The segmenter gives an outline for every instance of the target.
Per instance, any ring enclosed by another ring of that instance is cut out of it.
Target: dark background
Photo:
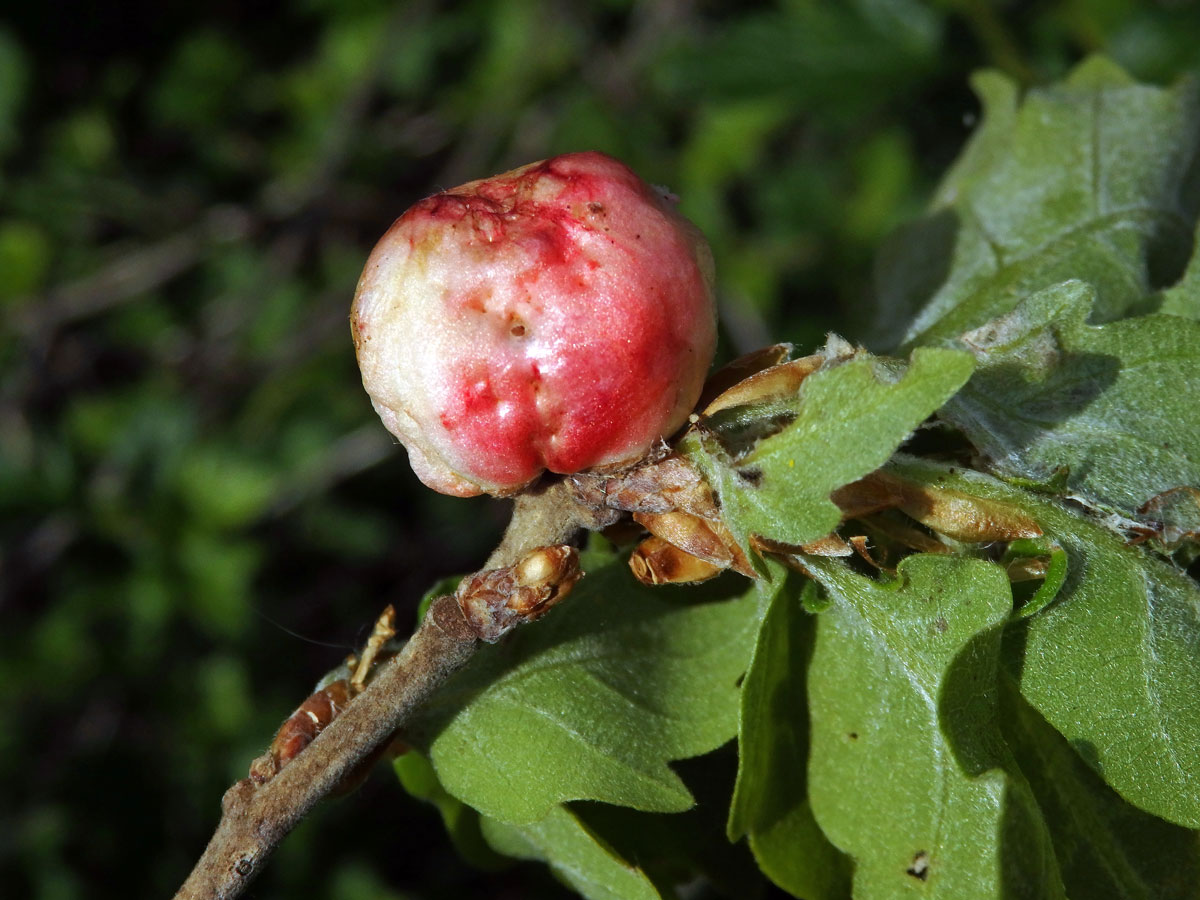
[[[45,2],[20,4],[0,24],[0,877],[0,894],[45,899],[168,896],[183,878],[217,820],[219,798],[317,678],[357,644],[387,601],[409,622],[419,595],[438,577],[479,566],[507,514],[496,501],[447,499],[422,488],[370,409],[355,369],[346,316],[364,256],[393,218],[421,195],[556,153],[593,148],[610,152],[683,197],[683,208],[710,236],[718,262],[725,356],[784,339],[806,352],[831,328],[859,337],[871,322],[871,257],[888,232],[915,214],[968,135],[979,111],[966,79],[978,67],[998,67],[1027,87],[1059,76],[1089,51],[1107,51],[1139,78],[1165,82],[1200,62],[1200,9],[1192,2],[913,0],[741,3],[515,0],[459,3],[296,0],[194,4]],[[453,856],[433,809],[407,797],[384,768],[354,797],[322,806],[281,848],[251,896],[365,898],[566,897],[538,866],[478,874]]]

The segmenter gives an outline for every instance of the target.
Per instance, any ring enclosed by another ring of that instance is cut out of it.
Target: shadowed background
[[[0,784],[0,882],[6,895],[35,898],[165,897],[179,884],[217,820],[219,798],[318,678],[359,642],[387,601],[408,624],[421,594],[437,577],[477,567],[498,536],[508,512],[495,501],[446,499],[420,487],[360,389],[347,326],[349,299],[368,250],[396,216],[423,195],[559,152],[600,148],[682,196],[682,209],[709,235],[717,259],[725,357],[782,339],[806,352],[833,328],[853,338],[870,330],[871,257],[890,230],[913,215],[972,129],[978,109],[966,77],[991,65],[1029,85],[1058,76],[1088,51],[1106,51],[1139,78],[1161,81],[1200,63],[1200,9],[1192,2],[985,3],[981,0],[728,3],[518,0],[462,3],[295,0],[289,3],[26,3],[0,21]],[[479,874],[453,855],[433,809],[406,796],[383,768],[354,797],[324,805],[283,846],[251,896],[366,898],[568,897],[536,866]]]

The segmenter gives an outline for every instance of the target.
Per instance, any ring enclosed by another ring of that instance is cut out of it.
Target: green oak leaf
[[[671,814],[648,813],[608,804],[581,802],[571,804],[571,808],[587,826],[611,845],[624,858],[644,869],[664,895],[674,896],[674,887],[693,884],[701,877],[717,895],[742,900],[755,900],[766,892],[768,884],[745,845],[729,843],[722,826],[736,774],[737,754],[734,745],[729,744],[715,752],[677,763],[675,767],[696,797],[696,805],[686,812]]]
[[[1193,252],[1188,267],[1179,281],[1161,294],[1158,312],[1165,314],[1181,316],[1200,321],[1200,252],[1196,252],[1200,247],[1200,221],[1193,236]]]
[[[881,258],[876,278],[880,312],[879,332],[889,346],[940,343],[1012,310],[1021,299],[1043,288],[1073,278],[1084,278],[1097,287],[1096,320],[1105,322],[1145,308],[1150,295],[1180,278],[1190,252],[1200,198],[1196,175],[1200,122],[1200,92],[1190,79],[1168,89],[1138,84],[1111,62],[1097,57],[1083,62],[1065,81],[1029,91],[1021,101],[1012,82],[992,71],[975,76],[973,85],[984,107],[984,122],[936,194],[927,220],[905,230]]]
[[[845,363],[815,372],[801,383],[791,422],[779,432],[756,442],[749,451],[735,457],[725,451],[718,439],[696,430],[681,443],[681,450],[695,462],[720,497],[723,520],[745,548],[753,533],[788,544],[801,544],[829,534],[840,521],[840,511],[829,498],[831,492],[876,470],[917,427],[967,381],[974,365],[968,353],[938,348],[919,348],[898,375],[896,363],[862,353]]]
[[[812,726],[809,792],[816,819],[826,836],[854,859],[854,894],[861,897],[1015,898],[1064,897],[1050,841],[1031,792],[1003,743],[996,706],[1001,627],[1011,613],[1012,597],[1003,570],[987,561],[917,554],[901,562],[895,583],[883,584],[856,574],[840,561],[805,556],[805,563],[833,601],[820,616],[808,679]]]
[[[479,814],[448,793],[438,780],[430,762],[419,752],[411,750],[396,758],[393,767],[401,784],[410,795],[430,803],[436,808],[455,847],[464,860],[480,870],[496,870],[507,864],[507,860],[495,853],[483,839]]]
[[[680,774],[697,797],[697,804],[685,813],[655,814],[607,804],[582,802],[555,807],[546,819],[524,825],[513,825],[484,817],[446,792],[428,760],[417,751],[406,752],[393,763],[400,782],[411,795],[436,805],[454,846],[465,860],[477,868],[493,871],[511,864],[510,858],[496,851],[547,862],[587,896],[625,896],[621,891],[644,892],[649,883],[664,896],[675,897],[673,885],[691,882],[699,875],[725,894],[749,900],[761,895],[765,883],[747,852],[725,840],[718,821],[732,786],[734,753],[722,751],[679,762]],[[484,839],[484,827],[494,847]]]
[[[597,547],[581,555],[586,575],[563,607],[498,644],[480,648],[471,664],[448,682],[406,732],[407,739],[428,749],[439,778],[449,793],[492,818],[520,824],[538,821],[555,805],[568,800],[593,799],[650,811],[679,812],[692,806],[692,794],[667,763],[709,752],[735,736],[739,682],[750,654],[759,617],[756,597],[745,581],[731,577],[685,592],[647,588],[636,583],[622,558]]]
[[[1142,811],[1123,800],[1092,771],[1066,741],[1021,696],[1012,678],[1002,678],[1002,721],[1007,740],[1027,776],[1047,822],[1069,896],[1080,898],[1120,897],[1141,900],[1195,900],[1200,882],[1200,835]]]
[[[1127,801],[1164,819],[1193,828],[1200,827],[1200,672],[1200,587],[1176,567],[1138,546],[1132,546],[1102,524],[1093,522],[1062,506],[978,473],[899,456],[890,467],[897,475],[1011,503],[1025,510],[1068,555],[1066,580],[1050,605],[1009,627],[1002,650],[1006,667],[1019,682],[1022,695],[1067,739],[1079,754]]]
[[[541,820],[519,825],[482,817],[482,831],[489,844],[498,852],[508,856],[545,862],[566,882],[588,900],[658,900],[662,896],[647,875],[639,868],[619,856],[613,848],[593,831],[567,806],[554,806]]]
[[[834,900],[849,894],[850,862],[829,842],[816,823],[807,795],[808,711],[806,674],[812,651],[815,618],[803,610],[795,589],[799,579],[794,576],[779,584],[763,622],[747,674],[743,683],[739,727],[739,756],[738,775],[727,825],[729,840],[737,840],[745,834],[761,870],[788,893],[811,900]]]
[[[1195,414],[1195,397],[1200,394],[1200,322],[1167,315],[1151,315],[1094,326],[1085,323],[1096,294],[1090,285],[1072,280],[1032,295],[1007,314],[964,336],[978,358],[976,371],[968,385],[950,400],[940,415],[959,427],[1001,474],[1041,481],[1066,468],[1065,491],[1092,504],[1130,517],[1155,495],[1180,486],[1200,486],[1200,415]]]

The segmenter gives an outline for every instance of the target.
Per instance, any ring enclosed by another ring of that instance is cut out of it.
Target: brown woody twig
[[[273,849],[316,803],[355,775],[452,673],[467,663],[480,640],[494,641],[518,624],[538,618],[561,600],[580,577],[577,553],[566,545],[582,528],[606,524],[578,502],[563,481],[518,497],[510,527],[484,570],[466,578],[456,594],[435,598],[418,629],[399,653],[379,666],[370,682],[292,758],[270,760],[270,756],[254,761],[255,778],[242,778],[224,793],[221,819],[205,851],[176,895],[176,900],[225,900],[239,896],[263,867]]]

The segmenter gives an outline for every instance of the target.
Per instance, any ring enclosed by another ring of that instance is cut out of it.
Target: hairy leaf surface
[[[842,562],[810,557],[805,562],[830,594],[831,605],[820,614],[809,682],[812,723],[812,755],[809,772],[811,802],[818,823],[831,840],[854,858],[854,893],[863,897],[1063,897],[1062,888],[1049,839],[1032,794],[1003,743],[996,708],[1000,627],[1010,614],[1012,598],[1002,569],[986,561],[918,555],[902,562],[896,583],[885,585],[851,572]]]
[[[621,559],[607,550],[594,549],[582,555],[586,575],[564,606],[536,624],[520,629],[503,643],[482,648],[468,668],[448,682],[409,733],[414,742],[427,744],[439,778],[449,792],[492,818],[517,823],[534,822],[565,800],[594,799],[651,811],[678,812],[691,806],[692,795],[667,762],[711,751],[735,735],[739,684],[750,654],[758,618],[755,595],[735,579],[724,580],[700,591],[678,592],[639,586]]]
[[[1005,676],[1002,681],[1002,720],[1006,737],[1031,785],[1047,821],[1069,897],[1119,897],[1140,900],[1195,900],[1200,882],[1200,835],[1151,815],[1123,800],[1092,771],[1066,741],[1020,695],[1015,682]]]
[[[1194,828],[1200,826],[1200,662],[1200,587],[1173,565],[1058,504],[1005,485],[985,475],[905,459],[892,465],[899,474],[1022,506],[1068,554],[1068,576],[1053,603],[1009,628],[1004,647],[1004,664],[1019,682],[1021,692],[1078,752],[1126,800],[1165,819]]]
[[[815,618],[803,610],[795,589],[799,579],[794,577],[779,583],[763,622],[743,688],[739,727],[739,770],[727,827],[730,841],[746,835],[762,872],[794,896],[822,900],[845,897],[849,889],[850,862],[829,842],[816,823],[808,797],[806,776],[809,751],[809,732],[806,672],[812,652]]]
[[[1092,287],[1076,280],[1049,288],[1020,303],[1013,311],[966,335],[976,354],[979,366],[968,385],[951,399],[941,415],[960,427],[1001,473],[1044,482],[1065,468],[1065,491],[1130,518],[1155,495],[1181,486],[1200,486],[1200,416],[1194,413],[1196,395],[1200,392],[1200,322],[1167,315],[1153,315],[1092,326],[1085,323],[1096,293]]]
[[[814,373],[802,382],[793,419],[781,431],[756,443],[748,452],[732,457],[716,438],[689,437],[682,448],[700,466],[720,496],[725,523],[746,547],[752,533],[789,544],[801,544],[826,535],[839,523],[840,511],[828,497],[832,491],[871,472],[883,464],[908,435],[965,383],[974,365],[968,354],[960,351],[920,347],[905,369],[864,354],[840,365]]]
[[[936,194],[928,220],[906,230],[882,258],[877,280],[886,345],[941,343],[1012,310],[1024,297],[1050,285],[1078,277],[1097,287],[1096,321],[1108,321],[1145,308],[1153,292],[1178,280],[1190,254],[1200,192],[1196,171],[1200,118],[1200,95],[1192,80],[1167,89],[1138,84],[1109,61],[1096,57],[1080,65],[1064,82],[1032,90],[1021,100],[1013,83],[996,73],[982,73],[972,82],[984,106],[984,122]]]

